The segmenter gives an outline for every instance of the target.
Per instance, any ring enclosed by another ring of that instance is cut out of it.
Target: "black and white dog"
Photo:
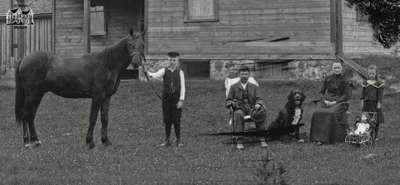
[[[302,105],[306,97],[302,91],[298,90],[292,90],[289,94],[287,98],[287,102],[283,109],[279,111],[278,117],[275,119],[267,129],[267,140],[275,140],[283,138],[288,136],[296,139],[300,142],[304,142],[304,140],[301,140],[299,133],[300,127],[304,125],[300,122],[303,116],[303,109]]]

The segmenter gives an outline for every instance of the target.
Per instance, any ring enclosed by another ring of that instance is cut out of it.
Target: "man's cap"
[[[179,56],[179,53],[174,51],[170,51],[172,52],[168,52],[168,56],[172,58],[174,58]]]
[[[250,71],[249,67],[245,65],[241,65],[239,69],[239,72],[244,71],[250,72],[248,71]]]
[[[375,65],[369,65],[368,68],[368,70],[377,70],[377,66]]]

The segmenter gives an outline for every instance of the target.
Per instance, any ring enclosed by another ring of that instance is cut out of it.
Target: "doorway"
[[[116,42],[123,37],[125,37],[131,28],[135,32],[144,32],[145,28],[145,0],[134,0],[136,1],[128,0],[114,0],[112,1],[105,1],[106,5],[106,17],[107,41],[108,39],[107,45],[110,45]],[[121,75],[121,79],[138,79],[139,75],[139,66],[135,65],[135,66],[130,65],[126,70],[122,71]]]

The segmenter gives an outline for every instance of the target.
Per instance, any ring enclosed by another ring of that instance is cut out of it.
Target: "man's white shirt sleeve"
[[[163,68],[154,73],[148,72],[149,76],[151,76],[153,78],[160,79],[164,76],[165,72],[165,68]]]
[[[180,82],[181,86],[180,95],[180,100],[181,100],[183,101],[185,97],[185,81],[184,74],[182,70],[180,70]]]

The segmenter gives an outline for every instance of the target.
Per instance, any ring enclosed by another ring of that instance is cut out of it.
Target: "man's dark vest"
[[[180,82],[180,70],[181,69],[177,68],[172,72],[167,68],[165,68],[165,73],[163,77],[163,94],[180,94],[181,85]]]

